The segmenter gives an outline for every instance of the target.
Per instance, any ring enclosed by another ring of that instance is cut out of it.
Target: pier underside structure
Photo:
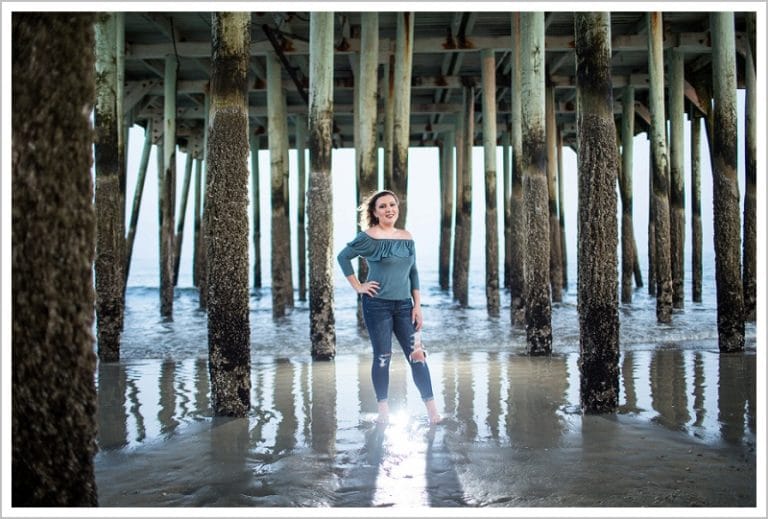
[[[483,147],[486,155],[502,146],[505,229],[486,229],[486,254],[491,259],[504,249],[504,284],[513,299],[510,319],[536,335],[550,324],[522,317],[531,293],[558,302],[561,284],[566,287],[562,180],[579,172],[562,171],[562,150],[566,145],[578,153],[577,61],[573,12],[545,12],[543,26],[521,24],[519,13],[501,12],[330,13],[332,49],[321,54],[310,43],[311,12],[250,13],[245,99],[250,151],[270,150],[272,230],[273,300],[276,317],[293,305],[294,280],[290,277],[290,211],[298,211],[302,226],[312,225],[312,204],[289,207],[287,149],[309,149],[311,171],[300,161],[303,194],[314,177],[312,155],[323,151],[312,148],[310,62],[331,67],[330,142],[332,149],[355,148],[358,199],[364,195],[381,172],[384,186],[399,191],[403,220],[407,215],[407,149],[430,146],[440,150],[442,205],[441,283],[448,289],[449,265],[453,270],[453,292],[460,306],[468,305],[464,288],[470,239],[471,201],[465,200],[473,188],[468,173],[471,147]],[[715,185],[730,186],[735,180],[736,156],[721,147],[720,133],[734,133],[744,122],[720,115],[731,108],[736,88],[754,89],[755,14],[695,12],[612,12],[608,17],[610,58],[607,68],[618,155],[615,177],[622,194],[621,259],[623,274],[622,303],[631,302],[631,270],[638,287],[642,285],[631,221],[632,186],[620,180],[632,178],[631,134],[645,133],[652,144],[649,171],[633,173],[651,186],[649,290],[657,297],[659,322],[669,322],[673,300],[680,307],[684,288],[685,182],[681,169],[682,121],[701,124],[710,149]],[[132,12],[115,14],[114,48],[116,100],[123,132],[134,124],[146,128],[148,145],[157,145],[159,162],[169,162],[178,150],[189,157],[182,196],[185,202],[193,183],[195,191],[195,280],[201,288],[201,307],[207,303],[204,182],[197,173],[192,184],[189,178],[194,160],[198,171],[207,171],[212,85],[212,12]],[[715,228],[737,232],[741,238],[718,247],[718,279],[727,284],[731,311],[721,314],[721,329],[741,330],[737,322],[754,304],[753,270],[747,268],[740,288],[742,240],[745,266],[754,265],[754,225],[742,226],[730,188],[715,189]],[[163,316],[172,317],[172,277],[166,266],[178,263],[182,233],[176,230],[176,168],[163,163],[160,188],[161,290]],[[523,208],[534,192],[526,192],[526,182],[540,174],[549,181],[546,222]],[[302,299],[307,277],[318,277],[305,257],[318,235],[298,231],[299,295]],[[485,263],[489,316],[498,313],[499,264]],[[256,286],[261,284],[259,229],[252,229],[256,257],[251,259]],[[700,277],[701,240],[695,239],[692,256],[694,285]],[[486,192],[493,194],[496,174],[495,160],[486,158]],[[119,294],[121,290],[104,285],[122,282],[127,276],[112,276],[103,284],[97,267],[97,289]],[[99,227],[113,233],[125,228],[125,215],[111,211],[112,224]],[[112,314],[96,315],[102,329],[114,328]],[[543,267],[524,267],[533,246]],[[486,226],[496,221],[497,207],[486,204]],[[538,125],[545,125],[546,150],[538,150]],[[130,240],[123,256],[130,258],[135,228],[131,214]],[[547,286],[525,287],[525,278],[542,278]],[[545,110],[527,96],[541,93],[546,97]],[[532,240],[530,226],[549,230]],[[747,204],[744,219],[751,222],[754,204]],[[258,168],[251,167],[252,183],[257,186]],[[378,173],[377,151],[383,156],[383,171]],[[695,213],[691,233],[696,236],[699,215]],[[125,197],[125,178],[115,184]],[[728,340],[730,351],[744,341]],[[454,232],[452,267],[449,235]],[[112,339],[109,358],[118,356]],[[263,210],[254,199],[254,215]],[[503,246],[488,238],[502,236]]]
[[[14,489],[14,505],[95,505],[91,462],[96,398],[90,316],[95,308],[98,358],[105,363],[119,360],[125,289],[151,146],[156,146],[158,203],[160,306],[162,317],[172,320],[185,208],[194,188],[194,279],[209,318],[209,361],[218,414],[248,415],[250,339],[248,272],[252,265],[255,286],[261,286],[260,229],[247,229],[247,185],[259,186],[257,160],[247,164],[248,153],[270,150],[270,208],[253,207],[254,222],[272,225],[272,299],[275,320],[295,304],[291,262],[300,261],[299,299],[308,284],[313,358],[326,361],[335,357],[331,159],[333,149],[356,148],[358,198],[381,172],[384,187],[397,190],[407,218],[408,150],[414,146],[440,149],[441,229],[440,285],[465,306],[471,233],[472,149],[503,150],[502,168],[485,158],[485,192],[492,195],[501,169],[505,205],[480,208],[489,223],[503,210],[505,229],[486,229],[486,257],[505,251],[504,287],[510,291],[510,321],[526,328],[529,354],[551,354],[551,304],[566,279],[561,179],[579,175],[579,245],[590,261],[578,257],[580,302],[582,360],[589,361],[580,392],[584,411],[615,412],[613,381],[618,368],[618,230],[616,194],[621,186],[622,303],[631,303],[631,271],[640,286],[631,217],[631,139],[621,132],[644,133],[652,141],[648,172],[634,171],[635,180],[650,185],[648,290],[657,297],[657,321],[669,323],[684,291],[685,196],[680,119],[691,123],[692,285],[694,302],[701,294],[699,161],[711,161],[719,343],[723,353],[744,350],[744,319],[755,319],[756,282],[756,80],[756,12],[619,12],[607,13],[539,12],[291,13],[130,12],[93,15],[13,13],[13,331],[14,417],[30,418],[27,409],[46,409],[52,394],[77,416],[63,425],[48,420],[61,412],[14,422],[14,478],[31,466],[20,481],[35,492]],[[134,201],[126,202],[125,139],[135,124],[146,130]],[[86,481],[60,469],[52,480],[47,449],[28,449],[52,437],[42,422],[76,443],[62,459]],[[303,202],[289,206],[288,149],[308,149],[309,160],[299,164]],[[499,312],[499,265],[485,263],[489,316]],[[739,128],[746,128],[746,198],[743,215],[737,175]],[[567,146],[580,155],[579,171],[562,171],[562,150]],[[291,210],[308,232],[298,232],[298,259],[292,257]],[[176,153],[187,154],[182,193],[177,193]],[[738,120],[736,91],[746,89],[746,121]],[[74,164],[55,177],[63,150]],[[698,139],[707,139],[710,157],[698,157]],[[378,151],[384,157],[382,173],[371,158]],[[255,242],[255,258],[248,258],[248,237]],[[83,106],[94,110],[92,132]],[[64,352],[66,362],[43,362]]]

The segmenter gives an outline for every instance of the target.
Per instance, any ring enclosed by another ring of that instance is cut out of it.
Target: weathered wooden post
[[[276,55],[270,53],[267,57],[267,96],[268,128],[271,169],[271,257],[272,303],[273,317],[283,317],[288,309],[293,308],[294,303],[293,299],[291,237],[290,230],[288,142],[286,101],[281,78],[282,67]]]
[[[666,140],[664,100],[663,28],[662,23],[662,15],[659,11],[647,14],[648,37],[649,85],[649,102],[651,114],[651,165],[653,181],[653,202],[655,242],[656,309],[657,319],[659,323],[669,323],[672,319],[672,282],[670,246],[669,174],[669,164]]]
[[[701,116],[694,112],[691,117],[691,177],[692,243],[692,302],[702,302],[702,235],[701,212],[701,191],[700,187],[701,171],[700,149],[701,143]]]
[[[11,430],[7,432],[11,442],[11,503],[13,507],[96,506],[98,501],[93,462],[97,448],[95,371],[96,363],[92,333],[95,295],[92,282],[96,228],[91,173],[93,137],[89,115],[96,96],[94,80],[94,13],[29,13],[15,12],[11,19],[13,41],[11,85],[12,99],[11,176],[12,234],[11,279],[9,300],[13,300],[11,342]],[[30,114],[47,124],[31,123]]]
[[[395,81],[393,119],[393,137],[392,160],[393,187],[400,200],[399,215],[396,224],[397,228],[404,228],[407,216],[408,155],[410,140],[410,117],[412,62],[414,27],[414,13],[408,12],[404,13],[400,12],[397,15],[397,30],[394,77]]]
[[[250,406],[250,347],[248,262],[248,233],[243,231],[248,228],[248,156],[249,148],[248,125],[247,78],[250,42],[250,13],[212,13],[212,59],[210,115],[207,160],[207,205],[206,237],[208,293],[208,337],[212,406],[215,415],[247,416]]]
[[[634,125],[635,111],[634,107],[635,99],[635,91],[632,85],[624,86],[622,97],[622,121],[621,131],[622,163],[619,178],[619,189],[622,203],[621,246],[622,255],[621,268],[621,303],[632,303],[634,258],[633,206],[633,157]]]
[[[545,136],[547,156],[546,168],[548,196],[549,223],[548,228],[550,245],[549,249],[550,287],[551,301],[556,302],[562,302],[562,276],[561,245],[559,228],[557,190],[557,128],[555,112],[554,87],[548,83],[545,90]]]
[[[510,284],[511,268],[512,237],[511,216],[511,199],[512,193],[511,178],[510,133],[508,128],[502,132],[501,139],[502,154],[503,200],[504,228],[503,232],[504,240],[504,252],[503,287],[508,289]]]
[[[550,298],[549,239],[546,135],[545,130],[545,74],[544,65],[545,29],[543,12],[521,12],[521,107],[523,186],[526,237],[525,244],[525,311],[527,342],[527,350],[530,355],[549,355],[552,349],[551,304]]]
[[[512,150],[511,193],[511,222],[512,234],[510,284],[510,316],[512,324],[523,325],[525,321],[524,307],[525,303],[524,291],[525,271],[525,241],[526,237],[523,189],[523,177],[524,173],[522,143],[521,64],[522,43],[521,38],[521,13],[513,13],[511,23],[512,27],[511,50],[511,98],[510,133]]]
[[[258,289],[262,287],[261,220],[260,170],[259,161],[259,154],[261,138],[254,130],[249,130],[249,140],[251,159],[252,223],[252,240],[254,251],[253,274],[253,287]]]
[[[461,278],[460,271],[462,267],[459,261],[461,246],[459,241],[464,239],[464,225],[463,221],[464,215],[461,210],[463,196],[464,182],[464,170],[463,166],[464,162],[464,147],[463,143],[464,129],[464,116],[459,112],[456,117],[454,136],[455,136],[455,183],[456,187],[455,200],[456,200],[453,217],[454,236],[453,240],[451,281],[453,300],[459,300],[460,293],[458,289],[458,284]]]
[[[712,160],[714,213],[714,238],[715,248],[719,347],[721,352],[744,351],[744,313],[743,290],[741,275],[741,232],[739,190],[737,178],[737,124],[735,32],[733,13],[719,12],[711,14],[713,90],[714,99]]]
[[[356,108],[360,121],[359,128],[359,153],[357,165],[360,191],[362,196],[366,196],[377,189],[378,184],[377,114],[378,64],[379,42],[379,16],[377,12],[367,12],[361,14],[361,42],[359,74],[359,93],[358,104]]]
[[[562,285],[563,290],[567,291],[568,285],[567,239],[566,241],[565,220],[564,195],[565,172],[563,166],[563,140],[562,133],[559,127],[557,129],[557,166],[558,204],[559,230]]]
[[[441,218],[439,252],[439,283],[441,290],[448,290],[450,283],[450,260],[452,229],[452,222],[454,206],[454,155],[455,131],[448,131],[444,135],[440,145],[440,182],[441,204]]]
[[[190,186],[194,159],[191,150],[189,150],[185,162],[185,175],[183,180],[181,206],[179,212],[177,220],[176,234],[174,242],[173,286],[177,286],[180,266],[180,262],[183,239],[184,227],[185,225],[189,190]]]
[[[384,64],[383,77],[386,83],[384,91],[384,104],[383,143],[383,185],[384,189],[392,190],[394,185],[393,174],[393,154],[394,110],[395,74],[395,56],[390,53],[388,62]]]
[[[684,269],[685,223],[684,168],[684,124],[685,120],[684,107],[684,56],[681,50],[671,49],[668,69],[670,73],[668,85],[670,130],[669,134],[670,146],[670,233],[671,263],[673,298],[673,308],[684,308]]]
[[[151,152],[152,141],[151,120],[145,131],[145,139],[139,166],[130,220],[126,242],[124,269],[123,292],[127,284],[135,239],[139,214],[150,154]]]
[[[305,155],[307,135],[307,118],[301,114],[296,117],[296,131],[295,136],[297,160],[298,190],[297,212],[298,272],[299,281],[298,283],[299,301],[306,301],[306,280],[307,276],[306,267],[306,223],[305,219],[306,211],[306,162]]]
[[[117,142],[119,159],[120,197],[121,220],[125,231],[126,212],[126,187],[127,155],[129,132],[128,118],[126,117],[124,99],[125,101],[125,12],[115,12],[113,15],[115,19],[115,72],[116,78],[115,93],[118,108],[116,119],[118,131],[117,136]]]
[[[170,54],[165,57],[163,139],[163,170],[158,170],[159,217],[160,303],[161,316],[171,320],[173,311],[173,296],[174,292],[173,277],[174,239],[174,218],[176,171],[176,101],[177,77],[179,64],[177,58],[174,54]]]
[[[195,159],[195,170],[194,179],[195,189],[193,197],[193,245],[192,264],[193,284],[194,288],[199,286],[198,275],[199,277],[198,266],[198,252],[200,236],[200,215],[201,201],[200,187],[202,183],[203,161],[202,156],[205,154],[201,151]]]
[[[656,282],[656,242],[655,221],[656,217],[655,208],[655,200],[653,184],[653,147],[649,145],[649,156],[648,160],[649,168],[649,209],[648,228],[647,232],[648,240],[647,250],[648,256],[648,294],[655,297],[657,285]],[[650,141],[652,131],[648,130],[648,138]]]
[[[123,105],[116,96],[117,71],[116,66],[116,18],[114,14],[103,14],[95,25],[96,57],[96,103],[94,113],[94,120],[97,137],[94,149],[95,165],[95,199],[97,222],[95,271],[97,336],[98,353],[101,360],[114,361],[119,359],[121,333],[123,329],[124,307],[124,224],[121,185],[124,160],[119,144],[118,114]]]
[[[195,284],[199,292],[199,309],[206,309],[207,274],[206,259],[206,247],[204,242],[205,230],[205,215],[206,197],[204,191],[207,182],[203,179],[205,171],[202,167],[196,171],[195,218],[195,243],[193,265],[193,272],[195,279]],[[210,94],[206,94],[204,99],[203,144],[202,156],[199,162],[204,162],[207,169],[207,155],[209,128]]]
[[[499,256],[498,229],[496,153],[497,130],[496,126],[496,76],[495,57],[493,49],[484,49],[481,55],[482,87],[483,91],[482,100],[483,117],[482,121],[485,173],[485,257],[487,313],[491,316],[498,316],[500,311],[499,290]]]
[[[756,74],[751,45],[748,45],[745,67],[746,104],[745,111],[745,188],[744,209],[743,280],[745,315],[745,319],[749,321],[755,321],[756,317],[757,284],[756,279],[757,266],[756,262],[757,248],[757,224],[756,217],[757,203],[756,182],[757,178],[756,121],[757,117],[756,90]]]
[[[472,153],[474,129],[474,87],[468,86],[463,89],[464,94],[460,128],[457,132],[457,149],[461,147],[460,157],[457,157],[457,186],[455,238],[454,242],[453,283],[454,298],[464,307],[468,306],[468,284],[471,241],[472,178]]]
[[[361,14],[361,43],[359,67],[355,82],[357,96],[355,114],[359,120],[357,136],[357,164],[358,206],[362,204],[365,198],[378,189],[377,109],[379,32],[378,12],[367,12]],[[367,279],[368,271],[367,262],[361,256],[359,260],[358,277],[362,283]],[[358,325],[361,330],[365,330],[365,325],[362,313],[362,298],[358,295]]]
[[[578,304],[580,328],[580,341],[581,407],[586,412],[614,412],[618,405],[619,389],[619,337],[617,247],[617,223],[616,176],[618,168],[616,153],[616,131],[613,114],[610,13],[574,13],[576,61],[578,154],[579,191]]]
[[[310,50],[309,132],[310,170],[308,194],[309,279],[310,333],[312,357],[317,360],[331,360],[336,354],[333,272],[333,215],[331,169],[333,94],[333,12],[312,12],[310,20]]]

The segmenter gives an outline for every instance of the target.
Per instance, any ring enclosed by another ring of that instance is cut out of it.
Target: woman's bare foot
[[[426,402],[425,403],[428,412],[429,420],[430,425],[436,425],[442,422],[443,419],[437,410],[436,404],[434,399],[433,399]]]
[[[389,409],[387,401],[379,401],[378,404],[378,411],[377,424],[389,424]]]

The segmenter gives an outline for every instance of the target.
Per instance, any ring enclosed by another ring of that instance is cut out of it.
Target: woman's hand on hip
[[[379,287],[379,283],[375,281],[366,281],[360,285],[357,289],[357,294],[365,294],[374,297],[377,292]]]
[[[415,306],[412,311],[412,321],[416,330],[420,330],[422,328],[423,320],[422,312],[420,306]]]

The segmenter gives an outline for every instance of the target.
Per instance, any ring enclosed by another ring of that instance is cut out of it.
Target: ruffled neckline
[[[408,257],[414,255],[415,251],[414,243],[413,239],[395,238],[375,238],[367,234],[365,231],[361,231],[352,242],[348,244],[357,254],[364,257],[370,261],[379,261],[384,258],[389,257]]]

